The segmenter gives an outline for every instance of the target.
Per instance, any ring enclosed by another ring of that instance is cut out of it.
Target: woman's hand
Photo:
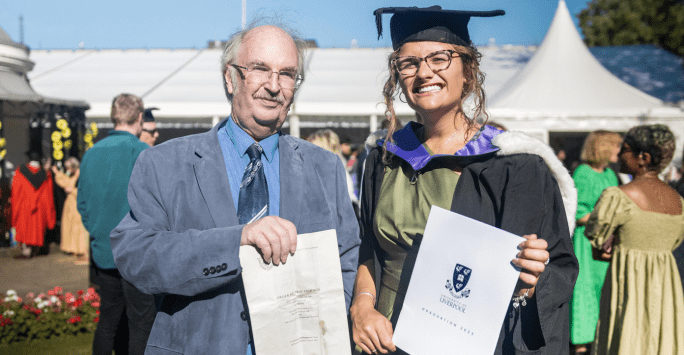
[[[393,332],[391,322],[374,308],[374,299],[367,295],[358,295],[355,299],[350,310],[352,325],[353,340],[365,353],[372,354],[380,353],[385,354],[396,351],[396,348],[392,341]]]
[[[617,243],[619,239],[619,235],[617,231],[616,231],[602,244],[600,249],[595,249],[597,248],[592,247],[592,256],[594,260],[599,261],[603,261],[610,262],[612,257],[612,253],[613,245]]]
[[[593,248],[592,249],[592,258],[597,261],[603,261],[610,262],[612,257],[612,251],[608,251],[608,252],[601,250]]]
[[[523,235],[526,240],[519,245],[520,251],[515,259],[511,260],[514,264],[522,269],[519,278],[518,287],[516,287],[518,295],[525,293],[523,288],[529,288],[527,295],[528,297],[533,295],[535,290],[536,285],[541,274],[542,274],[549,259],[549,254],[547,250],[548,244],[544,239],[537,239],[537,234]]]

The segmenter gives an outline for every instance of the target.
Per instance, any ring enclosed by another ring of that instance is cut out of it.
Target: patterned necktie
[[[269,211],[268,201],[269,202],[267,183],[261,158],[263,151],[262,147],[257,142],[248,147],[246,152],[250,159],[250,161],[245,170],[240,187],[238,203],[238,216],[240,224],[247,224],[257,220],[267,215]]]

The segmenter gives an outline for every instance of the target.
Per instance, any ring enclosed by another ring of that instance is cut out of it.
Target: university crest
[[[465,298],[469,297],[470,289],[467,289],[466,286],[470,278],[472,271],[471,269],[467,267],[460,264],[457,264],[455,267],[452,280],[448,280],[445,286],[449,291],[451,295],[455,298]]]

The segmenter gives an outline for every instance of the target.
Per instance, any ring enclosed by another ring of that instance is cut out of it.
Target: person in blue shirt
[[[93,341],[93,355],[105,354],[111,355],[115,337],[124,311],[128,319],[129,339],[128,347],[130,354],[143,354],[154,319],[154,298],[150,295],[142,293],[122,277],[117,269],[112,253],[109,236],[112,230],[130,210],[126,193],[132,170],[138,156],[148,145],[138,140],[142,130],[143,101],[136,96],[124,93],[115,97],[112,104],[111,119],[115,126],[108,136],[95,144],[85,154],[82,161],[78,186],[77,205],[84,226],[90,234],[92,252],[94,280],[101,298],[100,317]]]

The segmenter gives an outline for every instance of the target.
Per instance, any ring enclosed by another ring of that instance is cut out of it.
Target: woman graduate
[[[487,116],[484,109],[483,75],[479,69],[479,54],[471,43],[467,28],[470,17],[487,17],[503,15],[501,10],[489,12],[448,11],[437,6],[429,8],[383,8],[375,11],[378,33],[382,33],[381,14],[392,13],[390,28],[394,51],[388,61],[390,74],[383,91],[386,105],[386,115],[392,123],[385,139],[368,153],[362,186],[361,213],[361,249],[353,302],[350,310],[353,338],[358,350],[368,353],[402,353],[391,341],[413,266],[414,258],[419,247],[431,206],[436,205],[526,238],[512,262],[522,270],[500,332],[496,354],[533,353],[558,355],[568,352],[569,336],[568,304],[578,272],[578,263],[573,253],[570,232],[573,228],[577,196],[572,179],[550,148],[539,141],[519,133],[503,132],[475,122],[474,118]],[[423,125],[412,122],[395,132],[397,122],[392,103],[400,89],[408,104],[423,118]],[[474,96],[475,111],[467,114],[461,105],[470,95]],[[375,279],[374,256],[378,259],[381,270],[379,279]]]

